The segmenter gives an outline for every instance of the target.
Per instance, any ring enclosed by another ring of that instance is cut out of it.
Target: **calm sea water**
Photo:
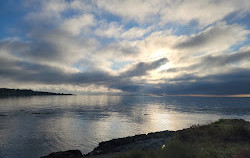
[[[250,121],[250,98],[213,98],[191,97],[160,97],[138,96],[36,96],[34,97],[0,98],[0,158],[37,158],[55,151],[75,149],[80,149],[83,153],[87,153],[97,146],[99,142],[121,137],[164,130],[177,130],[189,127],[194,124],[204,124],[222,118],[241,118]]]

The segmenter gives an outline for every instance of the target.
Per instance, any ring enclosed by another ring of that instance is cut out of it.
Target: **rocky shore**
[[[250,157],[250,122],[240,119],[220,119],[219,121],[206,125],[194,125],[189,128],[177,131],[165,131],[146,134],[137,135],[129,137],[115,139],[108,141],[102,142],[92,151],[84,156],[79,150],[72,150],[61,152],[52,153],[46,156],[40,158],[86,158],[84,157],[92,158],[104,158],[117,157],[121,158],[144,157],[175,157],[179,158],[188,157],[196,158],[205,157],[222,157],[245,158]]]
[[[144,150],[161,147],[166,141],[168,138],[172,137],[175,132],[173,131],[161,131],[163,132],[158,132],[146,134],[137,135],[130,137],[121,138],[115,139],[108,141],[99,143],[98,147],[96,148],[91,152],[85,155],[85,156],[96,155],[104,154],[108,153],[121,152],[132,150],[136,150],[140,149]]]
[[[89,153],[85,155],[82,154],[80,150],[71,150],[62,152],[58,152],[52,153],[46,156],[42,156],[41,158],[74,158],[91,157],[93,156],[107,154],[120,152],[124,152],[132,150],[142,150],[155,149],[163,146],[170,137],[172,137],[175,132],[173,131],[162,131],[160,132],[151,133],[138,135],[122,138],[114,139],[109,141],[101,142],[94,150]]]

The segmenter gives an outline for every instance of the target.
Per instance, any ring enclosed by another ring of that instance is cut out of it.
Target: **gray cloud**
[[[232,53],[227,55],[214,56],[208,55],[210,56],[204,56],[206,57],[202,58],[201,62],[204,67],[209,66],[224,66],[230,64],[237,64],[235,63],[245,61],[250,59],[250,50],[245,50],[247,51],[241,51],[236,53]]]
[[[188,0],[179,0],[175,1],[171,0],[136,0],[103,0],[101,1],[95,1],[95,2],[99,8],[109,12],[122,18],[126,21],[132,20],[140,24],[146,23],[147,22],[165,24],[172,22],[182,24],[187,24],[191,21],[196,21],[201,26],[206,26],[222,19],[228,15],[234,12],[248,12],[249,8],[249,0],[241,0],[239,4],[239,2],[234,0],[222,0],[218,1],[214,0],[204,0],[200,1]]]
[[[249,87],[250,83],[249,76],[250,78],[250,69],[235,69],[228,73],[223,74],[211,75],[204,77],[200,77],[192,75],[180,77],[172,80],[179,82],[173,84],[167,81],[163,83],[159,84],[132,84],[127,83],[119,85],[112,85],[116,88],[121,89],[128,92],[141,93],[159,94],[180,95],[198,94],[217,95],[229,95],[246,94],[250,93]],[[191,80],[195,80],[195,82],[189,81]]]
[[[82,39],[76,38],[73,36],[69,34],[63,32],[59,30],[48,31],[39,30],[39,32],[32,32],[30,40],[31,40],[29,47],[29,51],[23,52],[23,56],[30,59],[40,61],[47,61],[60,63],[67,64],[71,64],[75,63],[86,56],[82,55],[87,53],[93,51],[98,44],[96,41],[89,39],[88,40],[83,38]]]
[[[179,49],[191,51],[205,52],[222,51],[227,49],[247,39],[247,35],[250,33],[241,26],[236,24],[232,25],[227,25],[224,23],[216,23],[218,24],[209,27],[203,31],[197,34],[186,37],[175,45],[174,48]]]
[[[172,79],[161,84],[142,84],[134,82],[131,77],[146,75],[148,71],[156,69],[167,62],[166,57],[152,62],[142,62],[138,63],[128,70],[117,76],[112,75],[101,71],[72,73],[68,73],[61,69],[56,67],[17,60],[8,60],[2,57],[1,60],[6,62],[1,64],[0,71],[1,78],[9,79],[21,83],[26,83],[31,82],[31,83],[54,84],[68,84],[83,85],[81,86],[92,84],[105,86],[110,88],[119,89],[125,92],[151,93],[160,94],[164,93],[171,94],[246,94],[250,93],[250,89],[248,88],[250,84],[249,77],[250,79],[250,69],[236,69],[224,74],[210,75],[203,77],[194,76],[185,74],[181,77]],[[230,63],[231,60],[242,59],[238,57],[234,58],[230,56],[224,61]],[[191,82],[190,80],[195,80],[195,82]],[[241,57],[246,58],[243,54]]]
[[[118,76],[114,76],[106,72],[100,71],[85,72],[71,73],[66,72],[62,69],[55,67],[18,60],[8,60],[0,57],[0,61],[5,61],[4,63],[5,67],[0,66],[0,72],[1,78],[6,78],[18,82],[22,83],[26,83],[31,82],[31,83],[54,84],[70,84],[85,85],[90,84],[108,86],[106,87],[120,89],[125,91],[129,91],[132,89],[136,89],[139,87],[131,79],[131,77],[146,75],[148,71],[153,70],[166,63],[167,59],[163,58],[152,62],[141,62],[137,64],[133,67],[127,71]]]
[[[222,74],[213,75],[209,75],[205,77],[189,76],[190,77],[184,76],[182,77],[184,78],[180,78],[172,79],[178,81],[182,81],[175,84],[170,84],[166,83],[163,85],[159,85],[162,87],[158,92],[170,94],[212,94],[223,95],[244,94],[249,94],[250,92],[249,86],[250,82],[249,78],[250,76],[250,69],[235,69],[228,73]],[[191,82],[189,81],[190,79],[195,80],[195,82]]]
[[[202,70],[217,69],[222,67],[226,68],[226,66],[234,64],[238,64],[245,61],[249,61],[250,59],[250,51],[249,49],[245,49],[237,52],[225,55],[219,55],[215,56],[209,55],[203,56],[199,58],[197,58],[196,63],[190,65],[185,67],[181,67],[171,68],[163,71],[166,72],[171,72],[188,71],[200,69]]]
[[[120,75],[123,77],[128,77],[141,76],[146,75],[148,71],[153,70],[161,66],[162,65],[166,64],[168,60],[166,58],[162,58],[160,59],[159,59],[155,61],[148,63],[146,62],[142,62],[138,63],[133,67],[122,74]]]
[[[139,51],[137,47],[135,46],[133,46],[126,42],[119,42],[115,43],[112,43],[108,45],[103,47],[99,50],[99,54],[102,54],[109,57],[109,58],[114,56],[127,57],[132,57],[139,54]]]
[[[46,65],[32,63],[21,61],[16,61],[18,62],[13,62],[11,63],[16,65],[12,67],[10,67],[0,68],[0,72],[1,76],[18,82],[31,82],[35,83],[54,84],[104,84],[101,82],[107,81],[113,77],[103,72],[97,72],[99,71],[94,72],[78,73],[68,73],[59,68]]]

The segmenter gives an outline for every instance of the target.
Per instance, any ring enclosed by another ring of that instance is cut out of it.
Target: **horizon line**
[[[163,96],[183,96],[198,97],[250,97],[250,94],[242,94],[228,95],[212,95],[208,94],[210,95],[204,94],[194,94],[180,95],[170,95],[167,94]]]

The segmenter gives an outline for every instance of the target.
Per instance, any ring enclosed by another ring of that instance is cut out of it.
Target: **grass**
[[[137,150],[126,152],[120,153],[114,157],[123,158],[171,158],[233,158],[245,158],[250,157],[250,123],[240,119],[220,119],[219,121],[206,125],[194,125],[187,129],[181,131],[177,131],[175,135],[167,142],[165,147],[160,149],[143,151],[144,150]]]

